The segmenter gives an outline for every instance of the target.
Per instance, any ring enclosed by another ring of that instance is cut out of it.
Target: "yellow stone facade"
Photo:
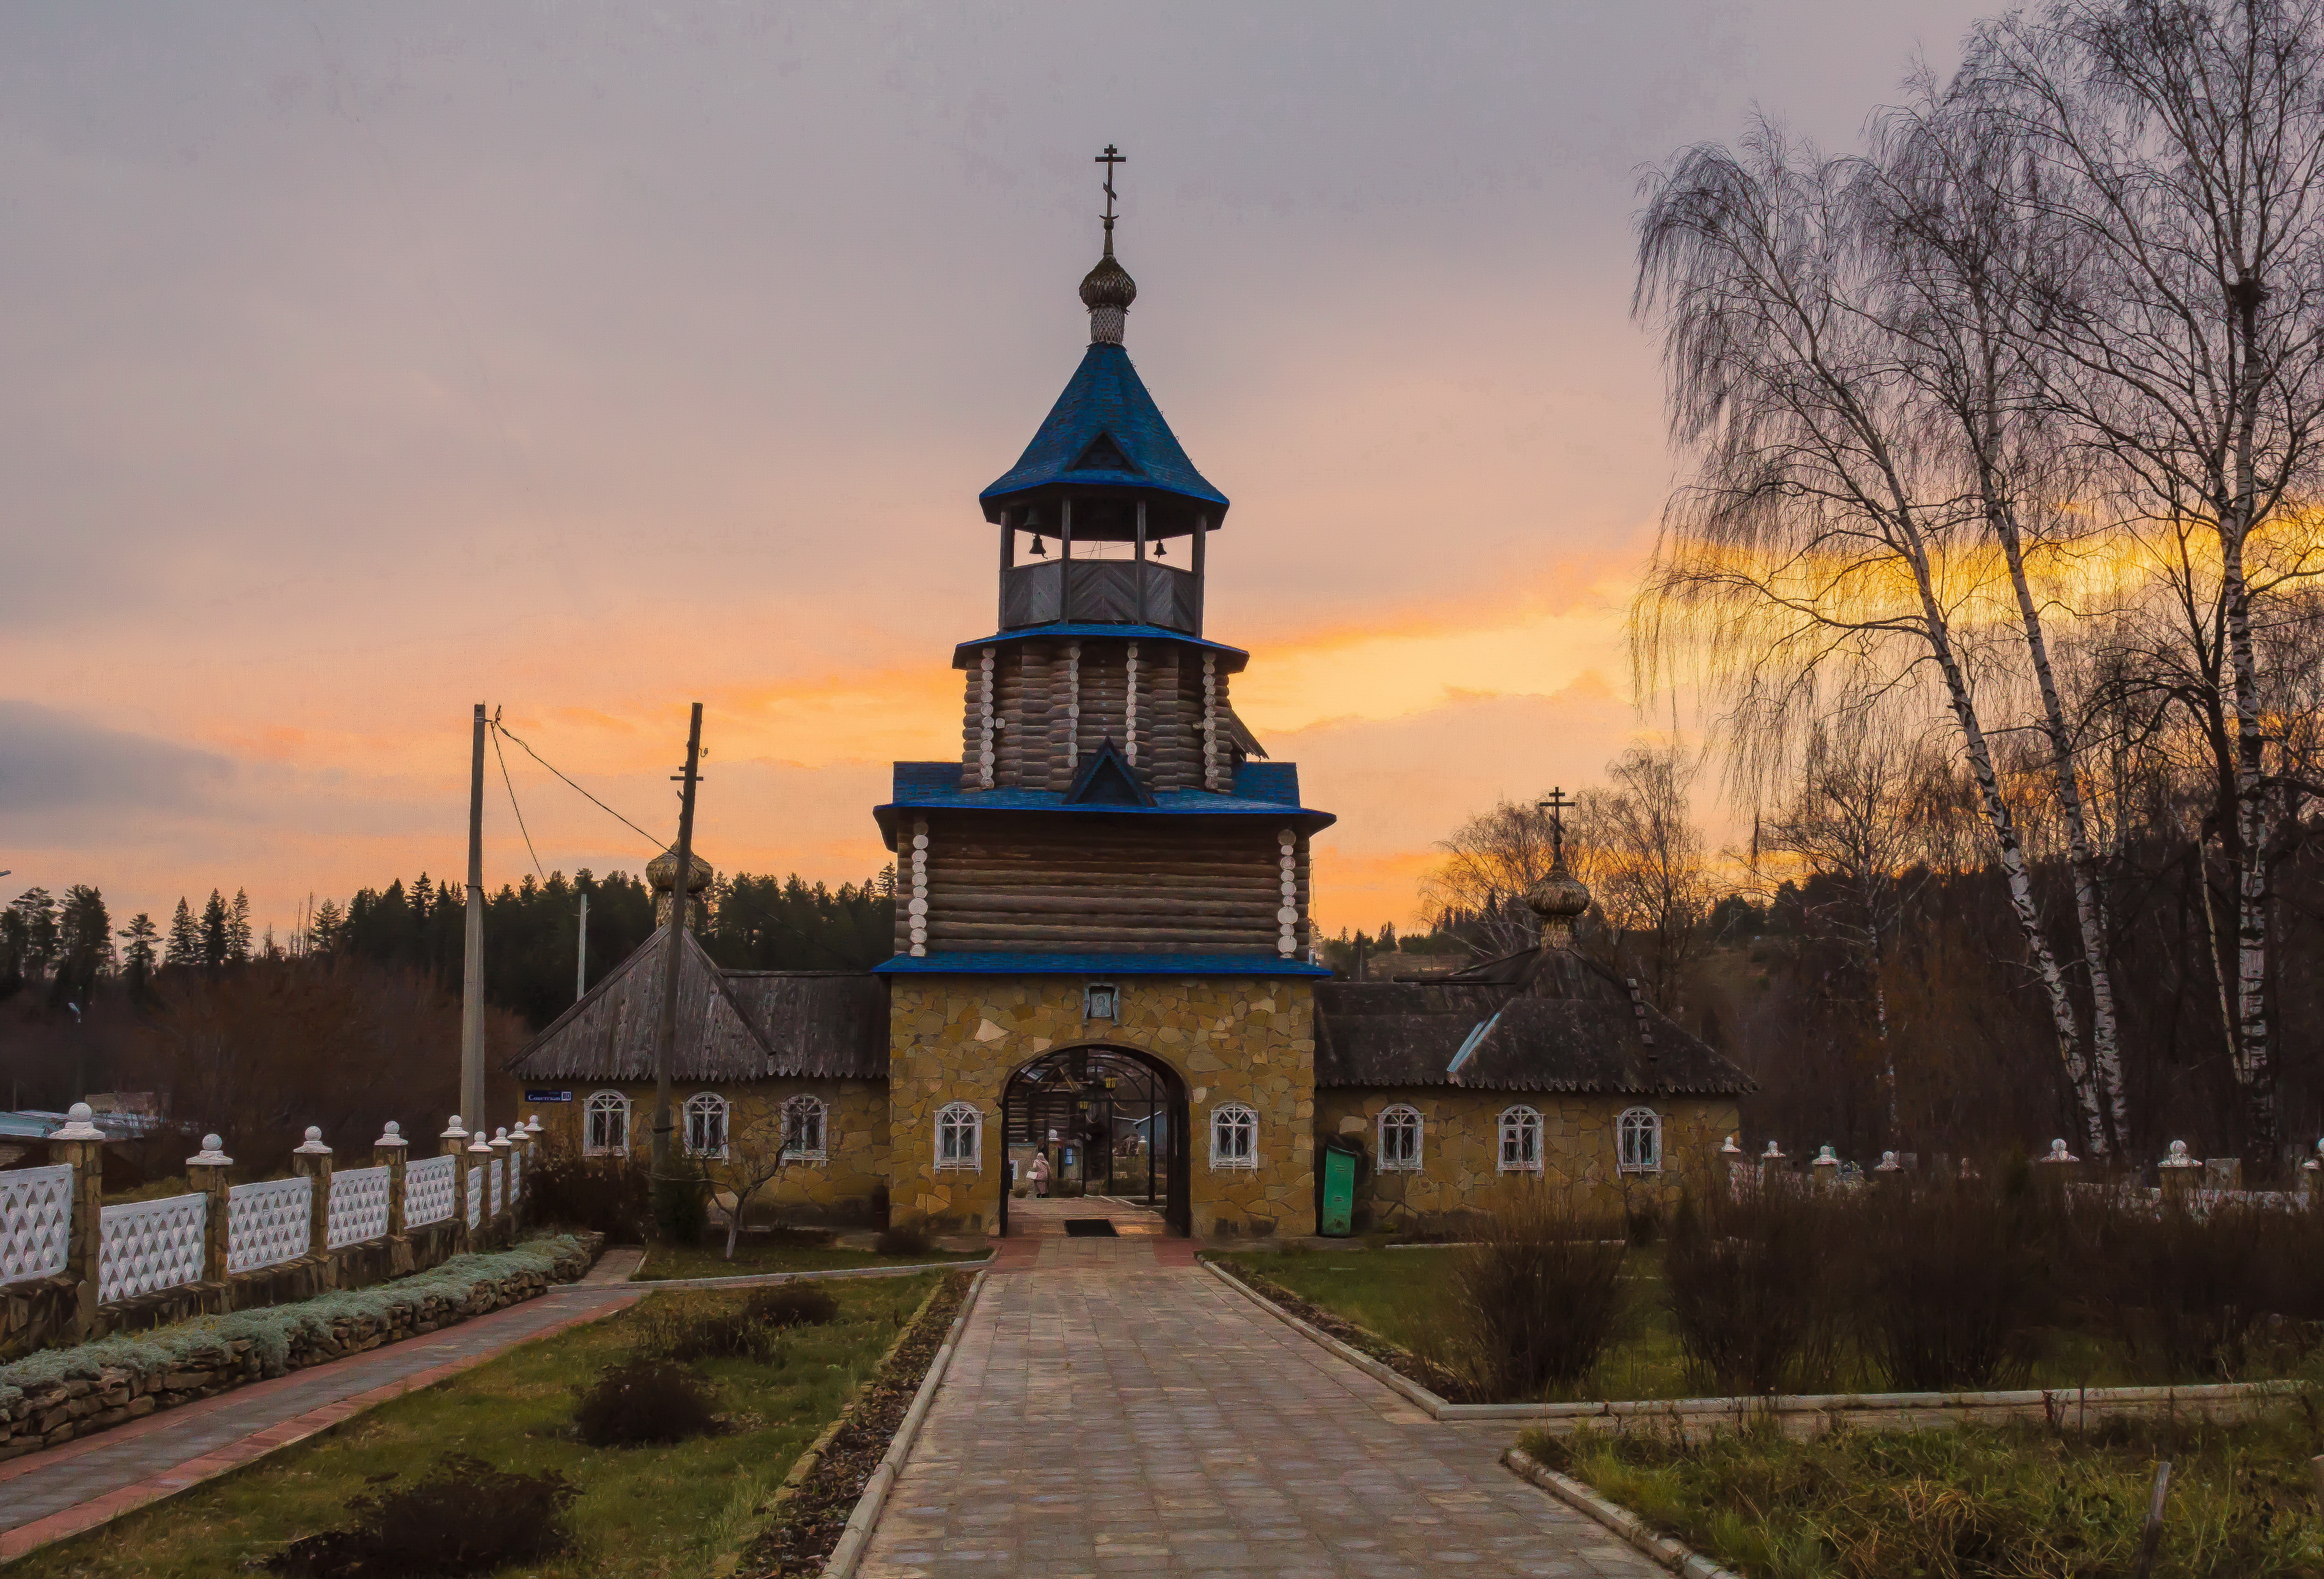
[[[799,1094],[818,1097],[825,1105],[825,1156],[794,1161],[754,1198],[752,1216],[761,1207],[799,1223],[878,1226],[889,1177],[889,1105],[885,1083],[867,1080],[770,1079],[764,1081],[674,1084],[671,1118],[683,1140],[685,1102],[701,1091],[718,1094],[727,1101],[729,1133],[740,1150],[753,1135],[779,1136],[783,1104]],[[631,1100],[631,1152],[643,1158],[650,1147],[655,1088],[652,1083],[607,1082],[573,1086],[574,1102],[530,1108],[542,1118],[545,1138],[558,1150],[581,1150],[584,1117],[590,1096],[600,1091],[620,1091]],[[713,1179],[723,1178],[727,1169],[715,1159],[709,1165]]]
[[[1314,1007],[1312,989],[1298,978],[1112,977],[1120,994],[1116,1019],[1093,1021],[1084,1016],[1085,980],[1075,977],[899,976],[891,979],[889,1132],[892,1142],[892,1220],[970,1233],[987,1231],[996,1220],[1001,1185],[1002,1102],[1008,1081],[1025,1064],[1060,1048],[1107,1047],[1141,1051],[1167,1065],[1185,1085],[1189,1101],[1191,1226],[1195,1238],[1314,1233]],[[1256,1168],[1212,1168],[1209,1129],[1213,1110],[1229,1102],[1248,1105],[1258,1116]],[[938,1168],[936,1116],[959,1101],[976,1107],[985,1126],[979,1168]]]
[[[1450,1227],[1462,1213],[1490,1209],[1515,1189],[1543,1187],[1573,1193],[1578,1202],[1602,1210],[1655,1201],[1667,1208],[1689,1181],[1701,1185],[1726,1177],[1719,1146],[1740,1127],[1733,1099],[1572,1096],[1432,1086],[1404,1089],[1331,1088],[1319,1094],[1317,1135],[1355,1140],[1370,1162],[1356,1202],[1359,1224],[1386,1229]],[[1618,1115],[1634,1107],[1650,1108],[1662,1119],[1662,1166],[1658,1173],[1623,1173],[1618,1169],[1616,1132]],[[1539,1173],[1499,1170],[1500,1115],[1515,1104],[1531,1107],[1541,1115],[1543,1168]],[[1379,1168],[1379,1119],[1385,1109],[1402,1104],[1417,1110],[1423,1122],[1420,1167],[1409,1171]]]

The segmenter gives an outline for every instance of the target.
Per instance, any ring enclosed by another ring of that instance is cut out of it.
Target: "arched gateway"
[[[1148,1052],[1100,1044],[1053,1050],[1017,1068],[1006,1085],[1001,1106],[1007,1173],[1019,1198],[1032,1198],[1030,1166],[1037,1156],[1047,1163],[1050,1198],[1102,1196],[1156,1214],[1170,1233],[1184,1235],[1190,1232],[1191,1183],[1188,1167],[1187,1087],[1173,1068]],[[1010,1194],[1002,1194],[998,1225],[1003,1234],[1012,1232]]]

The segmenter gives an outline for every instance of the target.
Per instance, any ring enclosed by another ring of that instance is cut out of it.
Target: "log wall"
[[[1277,955],[1280,868],[1277,826],[1269,823],[1193,827],[1165,817],[1091,817],[1041,824],[934,815],[930,819],[928,946],[931,952],[1217,952]],[[1307,840],[1302,836],[1296,845],[1296,939],[1301,958],[1310,942]]]
[[[993,786],[1065,792],[1082,764],[1109,738],[1126,752],[1135,739],[1135,769],[1141,781],[1155,791],[1204,788],[1203,674],[1200,651],[1151,639],[1137,643],[1136,727],[1130,727],[1129,641],[1093,637],[1074,641],[1030,640],[995,644],[992,693]],[[982,647],[973,651],[964,677],[962,787],[980,789],[986,741],[983,655]],[[1231,772],[1223,725],[1217,734],[1218,789],[1231,789]],[[1214,706],[1222,719],[1227,707],[1227,675],[1214,676]]]

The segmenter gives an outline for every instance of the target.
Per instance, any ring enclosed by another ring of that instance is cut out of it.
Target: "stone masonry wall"
[[[81,1372],[21,1388],[0,1387],[0,1463],[259,1380],[413,1337],[537,1297],[554,1285],[576,1280],[586,1272],[602,1246],[602,1235],[586,1233],[546,1272],[520,1271],[472,1284],[458,1299],[435,1295],[401,1302],[390,1298],[378,1316],[337,1317],[322,1331],[299,1331],[290,1338],[287,1356],[272,1367],[256,1340],[246,1336],[225,1337],[166,1366],[141,1371],[130,1365],[91,1363]],[[73,1351],[53,1352],[69,1362]]]
[[[1690,1179],[1701,1184],[1725,1178],[1717,1148],[1739,1124],[1732,1099],[1569,1096],[1446,1087],[1405,1089],[1328,1088],[1317,1094],[1318,1137],[1345,1137],[1359,1142],[1369,1163],[1356,1202],[1360,1224],[1386,1229],[1455,1227],[1461,1214],[1490,1209],[1515,1189],[1537,1185],[1574,1192],[1578,1204],[1602,1210],[1652,1198],[1667,1208]],[[1643,1104],[1663,1117],[1663,1168],[1655,1175],[1618,1174],[1615,1125],[1621,1112]],[[1538,1175],[1499,1171],[1499,1114],[1515,1103],[1531,1106],[1542,1114],[1544,1170]],[[1383,1110],[1398,1103],[1418,1109],[1424,1124],[1421,1165],[1417,1171],[1379,1170],[1379,1118]]]
[[[890,1104],[891,1209],[896,1223],[921,1222],[938,1229],[986,1232],[994,1224],[1002,1175],[1000,1126],[1006,1084],[1018,1068],[1046,1053],[1077,1046],[1130,1048],[1157,1057],[1185,1081],[1190,1107],[1192,1229],[1197,1238],[1241,1234],[1306,1235],[1314,1233],[1314,1011],[1312,989],[1302,980],[1130,976],[1109,979],[1120,989],[1119,1016],[1111,1022],[1084,1018],[1084,977],[899,977],[892,983]],[[1258,1114],[1258,1167],[1214,1170],[1210,1164],[1210,1122],[1214,1108],[1239,1101]],[[936,1115],[954,1101],[974,1104],[985,1125],[981,1168],[937,1171]]]
[[[754,1196],[752,1215],[779,1213],[794,1222],[837,1225],[876,1224],[879,1198],[888,1183],[890,1108],[886,1084],[879,1081],[829,1079],[769,1079],[716,1084],[674,1083],[672,1097],[673,1122],[682,1140],[684,1103],[697,1092],[710,1091],[727,1099],[729,1132],[738,1149],[756,1131],[771,1138],[780,1133],[781,1105],[795,1094],[812,1094],[826,1106],[825,1161],[796,1161]],[[597,1090],[619,1090],[631,1099],[632,1150],[641,1159],[649,1151],[655,1087],[651,1082],[575,1082],[573,1102],[527,1109],[541,1114],[545,1138],[560,1152],[578,1154],[586,1102]],[[721,1177],[723,1165],[712,1162],[713,1177]]]

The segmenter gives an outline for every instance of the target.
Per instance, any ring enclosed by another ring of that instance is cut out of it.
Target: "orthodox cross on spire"
[[[1125,156],[1120,154],[1115,145],[1109,143],[1102,153],[1094,157],[1093,162],[1106,166],[1103,188],[1106,199],[1106,208],[1103,216],[1104,255],[1111,257],[1113,252],[1114,209],[1115,193],[1113,184],[1114,167],[1127,161]]]
[[[1111,143],[1093,161],[1106,166],[1104,189],[1107,201],[1103,217],[1104,243],[1101,260],[1082,282],[1079,295],[1091,313],[1093,343],[1120,345],[1127,310],[1136,298],[1136,283],[1114,258],[1113,234],[1115,221],[1113,167],[1127,161]]]
[[[1560,787],[1554,787],[1548,797],[1537,803],[1539,808],[1548,813],[1553,835],[1554,865],[1563,866],[1563,810],[1575,804],[1572,799],[1565,796]]]

